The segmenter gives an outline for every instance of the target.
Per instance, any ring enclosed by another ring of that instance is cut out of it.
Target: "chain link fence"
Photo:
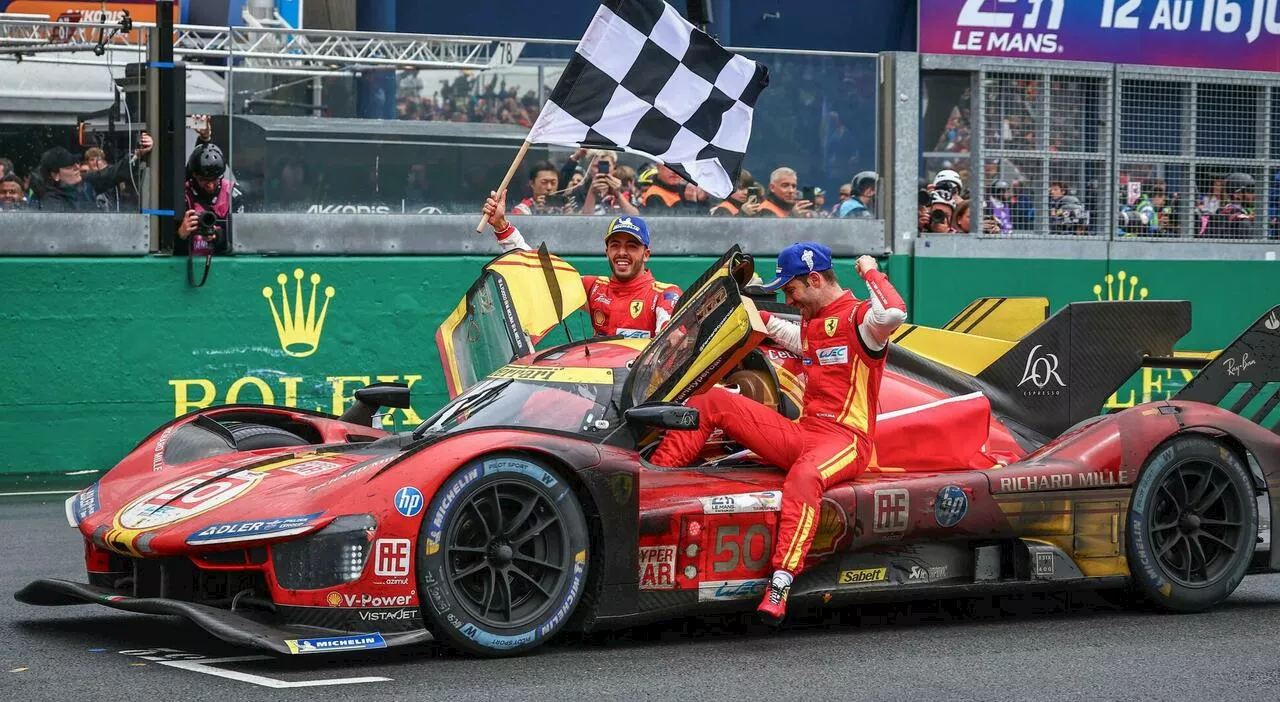
[[[929,230],[928,209],[946,207],[929,192],[938,173],[950,169],[960,174],[964,187],[954,205],[953,231],[981,236],[1032,237],[1082,236],[1197,240],[1263,240],[1280,238],[1280,77],[1195,70],[1183,78],[1145,68],[1000,61],[993,66],[964,71],[926,71],[922,77],[921,231]]]

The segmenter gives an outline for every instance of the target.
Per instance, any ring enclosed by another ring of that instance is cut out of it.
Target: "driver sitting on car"
[[[718,387],[689,399],[685,405],[700,410],[697,430],[668,432],[651,458],[653,464],[666,467],[688,467],[716,428],[769,463],[786,470],[781,513],[772,561],[775,572],[757,611],[770,623],[782,622],[792,580],[802,569],[814,536],[823,492],[830,486],[855,479],[869,463],[876,423],[877,399],[890,337],[906,318],[906,305],[870,256],[861,256],[855,266],[870,291],[870,300],[860,301],[839,285],[832,267],[831,250],[820,243],[806,242],[790,246],[778,256],[777,278],[763,287],[768,293],[782,289],[787,303],[802,312],[799,325],[761,311],[771,338],[801,359],[806,377],[801,418],[793,422],[757,401]]]
[[[605,251],[612,275],[608,277],[582,276],[591,322],[597,335],[619,335],[631,338],[651,338],[664,328],[669,321],[681,291],[677,286],[656,281],[645,265],[650,255],[650,240],[646,223],[639,216],[621,216],[612,219],[605,233]],[[493,228],[500,248],[505,252],[515,249],[530,249],[520,232],[505,216],[505,190],[500,193],[491,192],[482,211]]]

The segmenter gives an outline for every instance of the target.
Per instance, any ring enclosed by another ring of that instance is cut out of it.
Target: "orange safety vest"
[[[757,213],[760,214],[768,213],[774,216],[785,218],[791,214],[787,211],[782,209],[771,200],[765,199]]]
[[[711,210],[711,214],[715,215],[718,211],[723,210],[726,214],[734,216],[738,215],[740,211],[740,208],[730,200],[725,200],[718,204]]]
[[[656,184],[647,187],[642,193],[640,199],[641,203],[647,203],[650,196],[656,194],[662,200],[666,207],[674,207],[682,200],[682,196]]]

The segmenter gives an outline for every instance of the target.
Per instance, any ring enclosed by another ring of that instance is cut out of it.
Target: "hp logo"
[[[423,495],[417,488],[411,487],[402,487],[394,494],[394,502],[397,512],[403,516],[411,518],[419,514],[423,508]]]

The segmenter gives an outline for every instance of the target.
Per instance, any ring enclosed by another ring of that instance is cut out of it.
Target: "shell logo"
[[[326,601],[330,607],[337,607],[341,606],[342,598],[340,594],[336,592],[329,592],[326,597]]]

